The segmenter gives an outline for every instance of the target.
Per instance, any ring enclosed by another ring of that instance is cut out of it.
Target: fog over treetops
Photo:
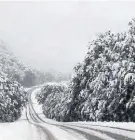
[[[129,21],[134,17],[135,9],[135,1],[129,2],[114,1],[109,2],[105,1],[105,2],[96,1],[96,2],[89,1],[87,2],[39,2],[41,3],[33,2],[2,2],[0,5],[0,20],[1,18],[0,27],[0,37],[8,47],[8,49],[12,50],[15,55],[20,58],[21,61],[34,67],[46,70],[54,70],[62,72],[71,72],[73,68],[76,63],[82,61],[87,51],[87,45],[90,40],[98,33],[108,31],[106,30],[111,30],[115,32],[123,32],[126,28]]]

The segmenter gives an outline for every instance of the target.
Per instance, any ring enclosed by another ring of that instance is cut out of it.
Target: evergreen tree
[[[73,82],[72,91],[73,97],[72,104],[69,116],[71,116],[70,121],[84,120],[99,121],[135,121],[134,117],[135,111],[134,107],[135,103],[134,101],[135,99],[134,81],[135,65],[135,20],[133,19],[129,24],[129,29],[127,32],[115,34],[110,31],[102,34],[99,34],[97,38],[90,43],[87,54],[83,62],[79,67],[75,68],[75,75],[72,81]],[[128,83],[124,81],[128,79]]]

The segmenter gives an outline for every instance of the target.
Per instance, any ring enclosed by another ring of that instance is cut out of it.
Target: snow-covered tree
[[[72,88],[71,92],[73,96],[71,108],[68,115],[71,121],[83,120],[100,121],[135,121],[135,77],[135,19],[133,19],[129,24],[129,29],[127,32],[114,34],[110,31],[98,35],[96,39],[92,41],[89,45],[87,54],[83,62],[75,67],[75,72],[74,76],[72,80]]]
[[[0,122],[11,122],[16,120],[21,116],[21,112],[23,108],[24,107],[27,100],[26,91],[25,93],[21,85],[17,82],[9,80],[4,73],[0,72]]]

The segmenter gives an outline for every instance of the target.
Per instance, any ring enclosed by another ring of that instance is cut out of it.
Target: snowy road
[[[105,127],[104,123],[100,123],[82,122],[73,122],[67,123],[57,122],[52,120],[46,119],[41,115],[38,115],[37,111],[33,104],[32,97],[32,95],[37,88],[33,88],[28,91],[28,96],[29,101],[26,112],[28,121],[29,121],[30,125],[34,125],[37,130],[38,128],[39,138],[38,136],[37,140],[79,140],[135,140],[135,129],[131,129],[124,127],[120,127],[112,125],[106,125]]]

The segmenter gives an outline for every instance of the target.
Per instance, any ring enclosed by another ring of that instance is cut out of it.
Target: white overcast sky
[[[84,57],[87,50],[87,45],[90,40],[99,32],[103,32],[109,30],[116,32],[120,32],[126,30],[128,22],[135,16],[135,1],[129,1],[125,2],[121,1],[94,1],[96,2],[89,1],[85,2],[81,1],[63,1],[65,2],[58,1],[52,2],[54,1],[46,2],[0,2],[0,37],[11,50],[24,62],[31,65],[31,66],[47,70],[54,69],[63,72],[68,72],[72,71],[73,66],[78,62],[82,61]]]

